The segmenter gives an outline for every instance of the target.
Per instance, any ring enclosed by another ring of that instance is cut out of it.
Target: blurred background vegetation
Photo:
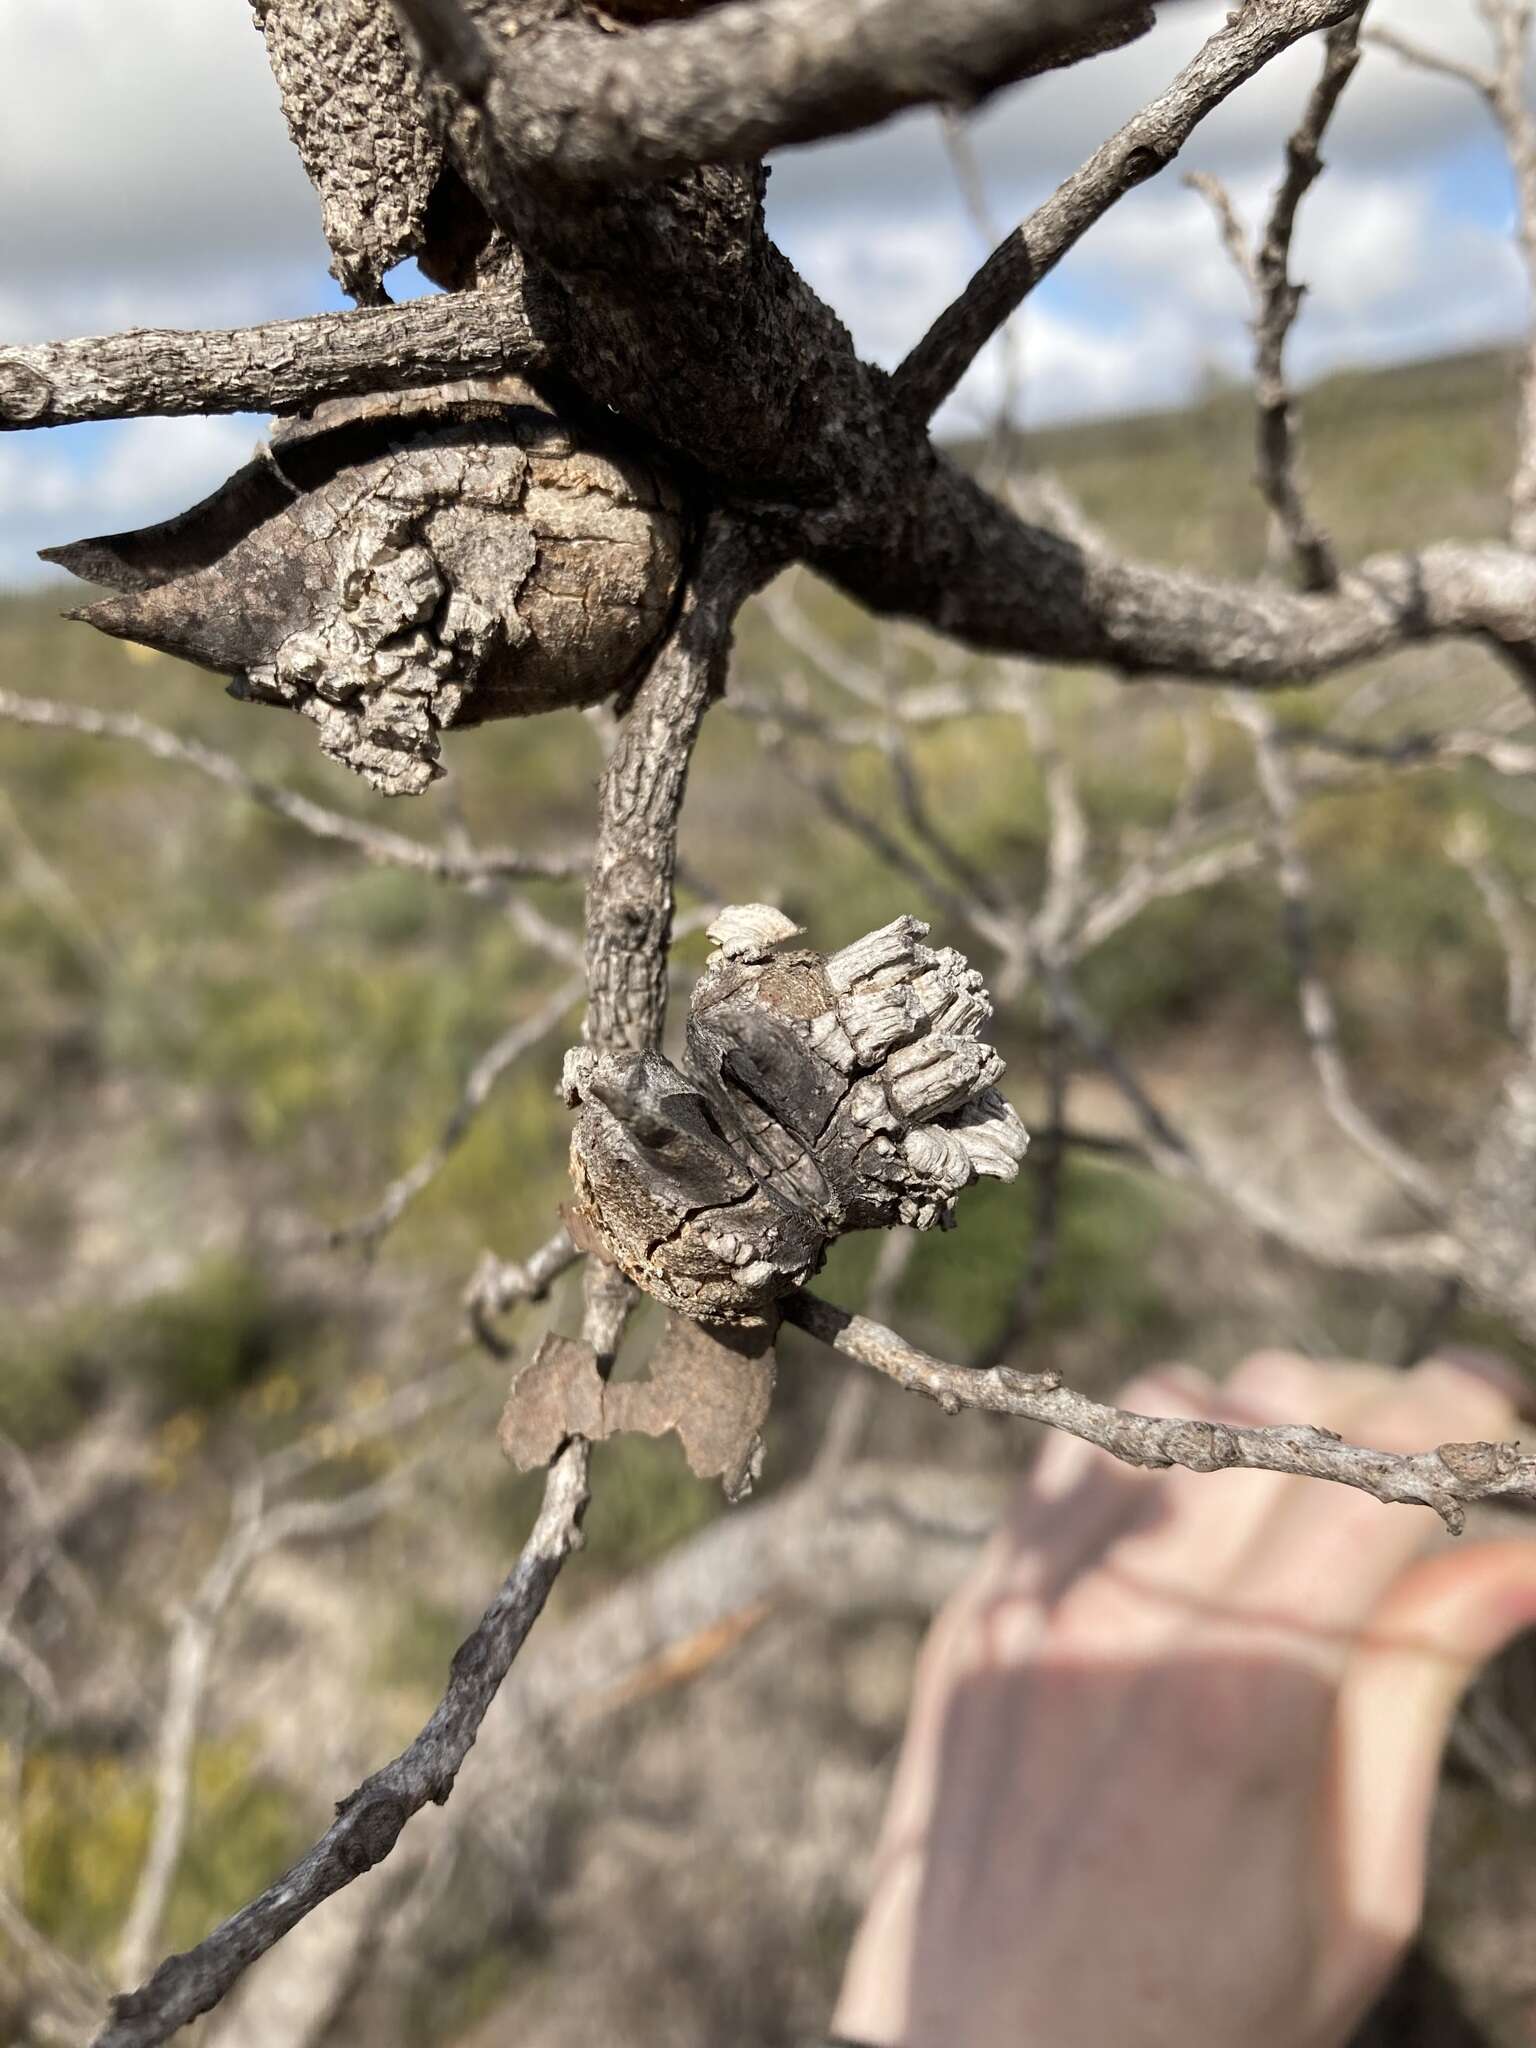
[[[446,1660],[516,1549],[535,1494],[499,1461],[493,1427],[506,1365],[461,1345],[461,1294],[482,1250],[520,1258],[550,1233],[564,1188],[565,1117],[552,1091],[579,1009],[511,1069],[442,1171],[373,1252],[330,1241],[436,1141],[485,1047],[561,987],[580,928],[579,882],[457,887],[324,845],[196,773],[121,744],[0,724],[0,1579],[33,1539],[36,1497],[58,1504],[56,1558],[28,1575],[4,1620],[21,1648],[0,1670],[0,1885],[17,1911],[0,1925],[0,2039],[66,2039],[94,1974],[110,1983],[153,1821],[157,1731],[171,1630],[226,1536],[233,1494],[254,1458],[302,1452],[307,1499],[383,1486],[378,1515],[332,1541],[273,1552],[223,1615],[161,1947],[190,1943],[305,1846],[337,1795],[418,1725],[439,1692]],[[516,1852],[546,1876],[488,1899],[457,1866],[412,1893],[418,1970],[386,2006],[339,1992],[324,2024],[252,2038],[351,2042],[797,2041],[823,2024],[924,1616],[919,1598],[828,1620],[792,1603],[594,1722],[568,1786]],[[1505,946],[1454,843],[1470,832],[1524,914],[1536,897],[1536,790],[1472,764],[1420,773],[1361,769],[1309,787],[1300,829],[1315,872],[1317,943],[1362,1092],[1381,1124],[1431,1163],[1462,1158],[1508,1059]],[[1425,1329],[1530,1359],[1513,1335],[1424,1286],[1326,1273],[1110,1148],[1072,1154],[1061,1185],[1058,1250],[1018,1357],[1105,1394],[1133,1371],[1176,1354],[1219,1371],[1259,1344],[1398,1361]],[[1260,861],[1206,889],[1154,903],[1086,963],[1079,987],[1144,1079],[1325,1224],[1380,1220],[1391,1198],[1323,1116],[1300,1032],[1272,865]],[[875,802],[891,771],[878,745],[829,761],[792,720],[733,714],[730,700],[707,721],[684,820],[685,907],[772,896],[828,950],[905,909],[993,968],[934,898],[826,814],[812,784],[834,770],[850,802]],[[1308,396],[1311,497],[1344,556],[1500,531],[1515,365],[1481,356],[1332,379]],[[1032,434],[1024,453],[1124,549],[1157,561],[1253,576],[1267,564],[1266,516],[1251,486],[1251,400],[1218,388],[1196,410]],[[226,700],[214,679],[63,622],[52,590],[0,603],[0,684],[74,704],[136,712],[233,755],[254,775],[375,823],[380,802],[320,757],[304,723]],[[1210,694],[1031,670],[1075,770],[1105,871],[1169,816],[1197,726],[1212,804],[1252,788],[1248,743]],[[603,726],[566,713],[451,739],[449,781],[388,825],[422,837],[564,849],[590,834]],[[957,856],[1029,898],[1044,883],[1048,819],[1042,772],[1023,720],[998,714],[915,729],[912,756]],[[891,1314],[913,1338],[963,1358],[996,1342],[1030,1255],[1036,1186],[970,1195],[957,1233],[922,1240],[901,1277]],[[670,1441],[602,1447],[586,1550],[559,1584],[556,1613],[569,1619],[722,1513]],[[1271,704],[1284,723],[1338,718],[1377,735],[1524,715],[1494,662],[1462,646],[1418,651]],[[1434,1966],[1455,1976],[1473,1939],[1456,1902],[1494,1890],[1535,1911],[1524,1816],[1498,1788],[1473,1781],[1446,1815]],[[861,1426],[867,1455],[995,1480],[1028,1454],[1025,1436],[974,1417],[952,1422],[881,1388]],[[806,1473],[844,1379],[840,1366],[788,1343],[763,1495]],[[794,601],[830,641],[899,689],[932,675],[927,645],[802,582]],[[758,607],[744,623],[733,689],[747,702],[842,702]],[[999,1007],[1008,1090],[1029,1123],[1042,1119],[1042,1008],[1027,986]],[[369,1426],[399,1389],[441,1369],[453,1396],[395,1430]],[[1111,1139],[1130,1132],[1112,1090],[1080,1073],[1072,1113]],[[856,1305],[879,1248],[840,1246],[821,1291]],[[561,1291],[505,1326],[519,1351],[572,1310]],[[1517,2039],[1508,1988],[1478,2009],[1489,2039]],[[726,1827],[754,1768],[765,1810]],[[685,975],[705,956],[697,935],[677,948]],[[647,1999],[655,2030],[623,2027]]]

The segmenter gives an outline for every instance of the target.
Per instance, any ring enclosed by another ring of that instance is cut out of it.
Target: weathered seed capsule
[[[440,775],[440,732],[602,699],[632,680],[664,631],[681,568],[681,506],[668,481],[640,460],[571,430],[524,384],[508,378],[329,404],[304,421],[280,423],[267,448],[203,504],[161,526],[50,550],[48,558],[119,593],[76,614],[95,626],[234,677],[233,695],[295,708],[317,725],[322,748],[387,794],[417,794]]]
[[[796,930],[778,913],[749,905],[726,910],[710,930],[718,947],[692,992],[685,1068],[659,1055],[573,1052],[567,1058],[562,1086],[577,1115],[572,1154],[578,1224],[643,1290],[685,1316],[726,1325],[771,1321],[773,1300],[812,1276],[833,1239],[850,1230],[906,1224],[922,1229],[952,1224],[955,1198],[980,1177],[1013,1180],[1028,1142],[1022,1123],[995,1086],[1003,1061],[977,1034],[991,1012],[980,978],[952,948],[935,952],[923,943],[928,926],[906,916],[829,957],[784,946]]]

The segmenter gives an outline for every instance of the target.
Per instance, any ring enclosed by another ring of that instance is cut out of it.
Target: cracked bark
[[[439,776],[442,731],[606,698],[624,685],[660,637],[677,583],[681,552],[680,502],[668,479],[611,442],[577,435],[521,381],[506,378],[335,402],[274,431],[271,444],[199,507],[157,527],[48,550],[48,558],[119,593],[73,615],[105,630],[234,677],[232,695],[298,710],[318,727],[321,748],[388,795],[417,794]]]

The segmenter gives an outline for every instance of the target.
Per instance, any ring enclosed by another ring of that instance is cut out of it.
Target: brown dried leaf
[[[691,1469],[702,1478],[719,1477],[728,1500],[745,1498],[760,1470],[763,1451],[762,1431],[771,1403],[776,1369],[770,1325],[716,1330],[672,1315],[645,1380],[609,1385],[602,1378],[591,1346],[554,1334],[546,1335],[533,1359],[516,1375],[501,1419],[499,1438],[503,1451],[521,1471],[546,1466],[571,1435],[599,1441],[621,1434],[678,1435]]]

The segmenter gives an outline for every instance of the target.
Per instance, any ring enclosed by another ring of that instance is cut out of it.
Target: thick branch
[[[415,33],[428,64],[472,102],[483,104],[500,151],[512,169],[573,182],[615,184],[672,177],[700,164],[753,161],[777,147],[855,131],[910,106],[928,103],[967,105],[1026,75],[1132,38],[1152,25],[1148,0],[925,0],[736,0],[694,20],[666,23],[621,38],[566,21],[497,46],[478,33],[463,0],[396,0],[397,10]]]
[[[982,1371],[945,1364],[910,1345],[886,1327],[802,1292],[786,1299],[785,1316],[822,1342],[934,1400],[950,1414],[969,1408],[1020,1417],[1068,1432],[1133,1465],[1156,1468],[1177,1465],[1201,1473],[1244,1467],[1329,1480],[1359,1488],[1385,1503],[1418,1504],[1434,1509],[1453,1532],[1459,1532],[1467,1505],[1496,1499],[1536,1503],[1536,1457],[1513,1444],[1451,1443],[1418,1454],[1398,1454],[1349,1445],[1330,1431],[1299,1425],[1260,1427],[1147,1417],[1094,1401],[1061,1385],[1055,1374],[1026,1375],[998,1367]]]
[[[896,394],[912,413],[926,419],[949,397],[978,353],[1063,255],[1125,194],[1171,162],[1200,121],[1278,53],[1307,33],[1336,24],[1357,7],[1360,0],[1245,0],[1162,95],[1138,113],[994,251],[960,296],[938,319],[896,372]]]
[[[132,330],[116,335],[0,349],[0,430],[44,427],[128,417],[302,410],[331,398],[550,366],[550,351],[531,326],[519,293],[505,289],[492,293],[436,295],[399,305],[335,313],[227,331]]]
[[[813,547],[814,564],[880,613],[914,617],[985,650],[1106,666],[1127,675],[1168,674],[1257,688],[1288,687],[1400,648],[1448,636],[1481,637],[1518,657],[1536,640],[1536,558],[1506,546],[1441,544],[1410,554],[1373,557],[1342,579],[1336,593],[1293,593],[1269,586],[1230,583],[1131,561],[1019,519],[945,458],[936,457],[922,489],[915,478],[908,501],[887,507],[885,529],[864,546]]]

